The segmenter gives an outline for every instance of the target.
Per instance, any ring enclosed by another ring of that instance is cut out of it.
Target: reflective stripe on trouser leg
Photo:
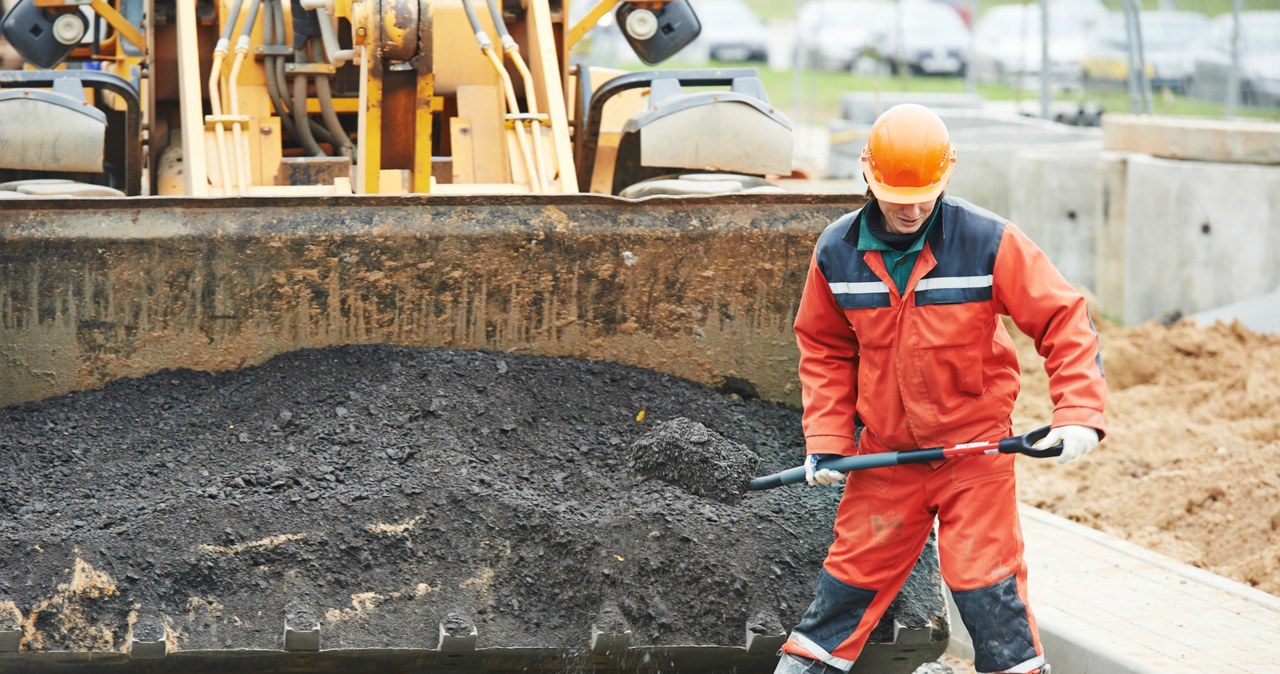
[[[899,465],[851,472],[848,477],[844,495],[837,511],[835,525],[836,536],[820,574],[816,598],[783,647],[784,651],[808,656],[847,670],[860,654],[871,632],[890,605],[914,566],[932,529],[933,515],[925,500],[925,479],[933,468],[919,465]]]
[[[1044,660],[1035,620],[1027,599],[1027,572],[1023,556],[1023,542],[1017,509],[1014,454],[952,460],[942,465],[934,478],[939,517],[938,546],[943,577],[951,591],[962,619],[971,636],[975,652],[975,669],[979,672],[999,672],[1022,673],[1034,671]]]

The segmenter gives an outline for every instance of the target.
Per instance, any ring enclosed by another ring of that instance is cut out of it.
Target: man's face
[[[912,234],[918,231],[928,219],[937,202],[932,201],[910,204],[896,204],[883,201],[878,201],[885,227],[887,231],[899,234]]]

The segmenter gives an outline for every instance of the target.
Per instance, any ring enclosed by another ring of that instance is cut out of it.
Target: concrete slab
[[[1055,674],[1154,674],[1176,672],[1180,674],[1275,673],[1280,668],[1280,598],[1193,567],[1025,504],[1020,509],[1026,545],[1031,599],[1047,656]],[[973,655],[968,637],[953,611],[953,653],[964,657]]]
[[[1254,332],[1274,334],[1280,334],[1280,289],[1270,293],[1192,315],[1191,318],[1201,325],[1211,325],[1217,322],[1228,322],[1237,321]]]
[[[1108,114],[1101,119],[1106,149],[1141,153],[1164,158],[1233,163],[1280,164],[1280,124],[1257,120],[1231,120]]]
[[[1103,152],[1097,165],[1102,197],[1097,201],[1097,287],[1093,289],[1105,314],[1129,325],[1178,313],[1186,316],[1209,311],[1280,288],[1280,177],[1280,165],[1173,160],[1142,154]]]

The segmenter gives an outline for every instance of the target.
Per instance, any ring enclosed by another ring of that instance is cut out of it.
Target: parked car
[[[965,74],[972,40],[971,33],[959,15],[947,5],[929,0],[905,0],[896,4],[894,10],[878,16],[870,38],[870,44],[860,57],[860,62],[855,68],[862,72],[868,71],[868,61],[874,71],[881,73],[898,72],[899,66],[917,75],[961,76]]]
[[[971,29],[973,24],[973,17],[971,13],[972,8],[977,6],[978,0],[933,0],[936,2],[949,6],[961,19],[964,23],[966,27]]]
[[[1251,106],[1267,106],[1280,105],[1280,10],[1241,11],[1240,17],[1239,102]],[[1230,13],[1213,18],[1205,34],[1192,53],[1192,73],[1191,92],[1195,97],[1208,100],[1225,101],[1232,60],[1231,46],[1232,42],[1233,18]]]
[[[1191,47],[1206,31],[1211,19],[1205,15],[1195,12],[1172,10],[1141,11],[1140,25],[1146,76],[1155,90],[1166,88],[1176,92],[1185,92],[1192,74]],[[1125,15],[1121,13],[1111,13],[1104,19],[1089,41],[1081,66],[1082,83],[1087,88],[1123,87],[1127,85],[1129,70],[1129,33]]]
[[[865,50],[870,43],[873,29],[881,16],[893,12],[895,3],[888,0],[811,0],[800,7],[795,26],[796,53],[809,65],[823,70],[850,70],[856,57]]]
[[[1029,87],[1038,80],[1041,74],[1042,49],[1041,44],[1042,24],[1039,4],[1012,4],[993,7],[982,14],[975,26],[975,47],[970,59],[976,79],[985,82],[997,82],[1019,87]],[[1079,87],[1080,65],[1084,52],[1087,35],[1107,13],[1100,0],[1055,0],[1050,4],[1048,25],[1049,79],[1052,86],[1066,88]]]
[[[712,60],[725,61],[755,61],[764,62],[768,60],[768,41],[765,25],[749,6],[740,0],[694,0],[692,5],[701,25],[701,33],[693,44],[705,49]]]

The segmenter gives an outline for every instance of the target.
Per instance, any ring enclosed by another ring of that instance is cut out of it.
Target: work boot
[[[802,657],[787,653],[782,655],[774,674],[848,674],[844,671],[809,658]]]

